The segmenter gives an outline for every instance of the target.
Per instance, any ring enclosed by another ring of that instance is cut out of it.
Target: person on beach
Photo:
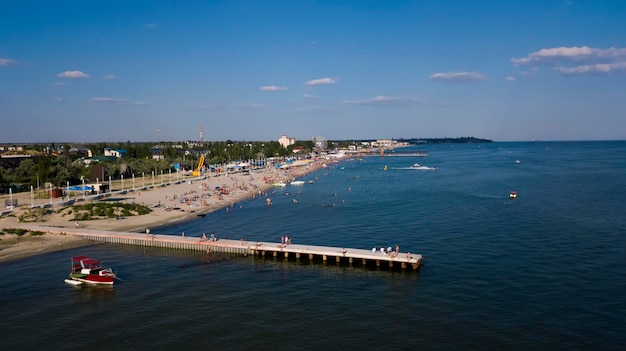
[[[184,237],[185,237],[185,234],[183,230],[181,236]]]

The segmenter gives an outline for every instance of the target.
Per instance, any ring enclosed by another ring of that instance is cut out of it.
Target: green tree
[[[19,165],[15,170],[15,177],[14,182],[28,183],[30,186],[32,177],[34,174],[33,170],[35,169],[35,165],[32,159],[26,159],[21,161]]]

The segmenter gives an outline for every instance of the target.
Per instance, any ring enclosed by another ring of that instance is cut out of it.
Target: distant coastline
[[[405,143],[410,145],[431,144],[458,144],[481,143],[491,143],[495,142],[491,139],[487,139],[472,137],[458,137],[454,138],[448,137],[443,137],[439,138],[405,138],[391,139],[400,144]],[[376,140],[370,139],[350,139],[348,140],[335,140],[334,142],[341,144],[341,143],[362,142],[373,142]]]
[[[456,138],[420,138],[402,139],[398,139],[399,142],[406,142],[410,144],[448,144],[457,143],[455,144],[464,143],[493,143],[493,140],[489,139],[485,139],[472,137],[460,137]]]

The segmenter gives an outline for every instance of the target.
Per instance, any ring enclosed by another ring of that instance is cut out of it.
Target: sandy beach
[[[0,217],[0,231],[4,232],[0,237],[0,262],[4,262],[44,253],[92,244],[92,242],[69,235],[47,233],[32,236],[30,232],[20,236],[7,232],[11,229],[22,228],[28,229],[29,224],[59,228],[79,228],[134,232],[143,232],[148,228],[195,219],[200,215],[219,210],[228,211],[240,202],[252,197],[261,196],[265,198],[275,182],[282,181],[287,183],[296,178],[302,177],[322,167],[321,161],[306,166],[284,170],[277,170],[272,167],[256,170],[250,174],[236,173],[181,180],[172,182],[154,183],[152,179],[146,181],[150,186],[115,192],[121,187],[118,183],[113,185],[113,193],[102,199],[96,200],[85,200],[94,202],[103,200],[142,204],[150,208],[151,212],[145,215],[80,221],[73,221],[70,216],[63,216],[58,211],[66,207],[53,201],[51,211],[36,222],[20,222],[19,217],[30,210],[32,205],[37,206],[50,203],[49,199],[34,200],[29,193],[14,194],[12,199],[17,199],[18,205],[13,211]],[[5,195],[2,199],[9,197]]]

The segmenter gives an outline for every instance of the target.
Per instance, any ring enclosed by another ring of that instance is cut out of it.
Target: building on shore
[[[286,148],[291,145],[295,144],[295,138],[289,137],[286,135],[282,135],[278,140],[279,144],[285,148]]]

